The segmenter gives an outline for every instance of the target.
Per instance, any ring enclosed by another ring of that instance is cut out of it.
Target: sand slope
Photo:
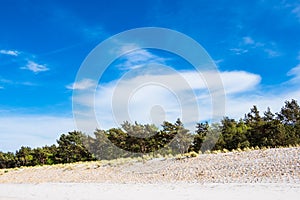
[[[279,200],[283,199],[294,200],[299,199],[300,189],[300,148],[285,148],[283,149],[273,149],[221,154],[204,154],[194,158],[177,159],[173,158],[167,159],[156,159],[144,162],[131,161],[124,163],[119,161],[111,162],[95,162],[48,166],[13,169],[6,171],[0,170],[0,200],[12,200],[19,199],[26,200],[57,199],[88,200],[97,199],[114,200],[159,199],[186,200],[203,199],[246,200],[250,199]]]
[[[66,183],[140,183],[144,184],[149,183],[155,184],[158,183],[221,183],[283,183],[300,184],[300,147],[294,148],[270,149],[245,152],[214,154],[203,154],[195,158],[175,159],[176,158],[162,159],[156,159],[144,162],[128,162],[121,164],[117,162],[113,163],[93,162],[62,165],[35,167],[16,169],[10,170],[6,173],[0,171],[0,183],[57,183],[61,182]]]

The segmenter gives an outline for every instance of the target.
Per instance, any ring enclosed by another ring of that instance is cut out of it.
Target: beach
[[[44,183],[40,184],[0,184],[0,200],[14,200],[18,199],[27,200],[53,199],[62,200],[68,199],[89,200],[97,199],[114,200],[128,200],[153,199],[157,200],[161,199],[184,200],[208,199],[239,200],[254,200],[252,199],[276,200],[283,199],[294,200],[298,199],[300,189],[300,185],[288,184],[207,184],[153,184],[116,184],[94,183]]]
[[[300,193],[300,147],[283,148],[212,154],[201,154],[197,157],[157,158],[145,161],[107,162],[100,161],[59,165],[30,167],[26,167],[1,171],[0,180],[0,199],[106,199],[140,199],[143,195],[143,199],[199,199],[208,198],[215,199],[219,198],[226,199],[298,199],[296,195]]]

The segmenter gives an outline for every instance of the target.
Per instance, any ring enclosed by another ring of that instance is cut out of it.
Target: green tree
[[[219,140],[221,136],[221,125],[218,123],[212,123],[209,128],[208,132],[203,143],[201,147],[201,152],[204,152],[208,150],[217,150],[222,149],[218,143]]]
[[[94,160],[94,159],[93,155],[89,152],[85,146],[84,147],[83,140],[84,136],[83,133],[76,131],[72,131],[74,132],[69,132],[67,135],[63,134],[60,137],[58,141],[57,139],[58,147],[57,158],[59,162],[64,163],[68,163],[82,161],[89,161]]]
[[[46,164],[47,159],[48,155],[45,149],[43,148],[38,147],[38,148],[33,149],[31,153],[32,157],[32,165],[42,165]]]
[[[33,165],[32,160],[33,162],[32,149],[30,147],[26,147],[22,146],[17,152],[16,150],[16,156],[18,163],[19,166],[31,166]]]
[[[224,149],[224,148],[229,150],[248,147],[250,144],[247,138],[246,134],[248,129],[245,123],[241,120],[237,122],[233,119],[231,119],[227,117],[226,117],[220,122],[222,123],[221,128],[221,134],[217,143],[216,146],[219,149]]]
[[[186,129],[180,119],[178,118],[172,127],[172,130],[174,137],[170,143],[170,147],[171,147],[173,153],[178,154],[178,153],[181,154],[186,153],[192,144],[193,140],[193,137],[188,129]]]
[[[192,151],[199,152],[201,148],[206,136],[208,135],[210,127],[209,126],[208,122],[204,122],[206,123],[197,123],[196,125],[196,129],[194,139],[191,147],[189,151]]]
[[[249,113],[246,115],[244,120],[246,125],[249,127],[247,131],[247,137],[249,141],[251,146],[260,146],[258,147],[265,146],[262,144],[266,143],[263,128],[264,123],[263,119],[260,115],[258,110],[256,106],[254,104],[253,108],[251,108]]]
[[[0,168],[12,168],[17,167],[17,160],[14,154],[15,153],[9,152],[6,153],[0,152]]]
[[[285,130],[286,140],[288,144],[299,144],[300,142],[300,107],[297,102],[296,100],[292,99],[291,101],[287,101],[285,102],[285,106],[280,109],[282,110],[278,113],[276,113],[277,117],[277,119],[281,121],[284,126]]]

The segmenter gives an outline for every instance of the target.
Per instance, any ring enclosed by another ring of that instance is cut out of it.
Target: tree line
[[[146,154],[174,155],[189,152],[204,152],[207,150],[221,150],[225,149],[229,150],[253,147],[274,147],[294,145],[300,144],[300,108],[296,100],[292,99],[291,101],[286,101],[285,104],[278,113],[272,113],[269,108],[261,114],[255,105],[243,118],[237,120],[225,117],[218,123],[210,124],[206,122],[197,123],[195,132],[186,129],[180,119],[173,123],[164,121],[160,129],[152,124],[140,124],[136,122],[132,124],[126,121],[118,128],[112,128],[108,130],[102,130],[96,129],[93,137],[85,134],[79,131],[74,131],[67,134],[62,134],[57,141],[57,145],[46,146],[39,148],[22,147],[14,153],[10,152],[4,153],[0,151],[0,168],[9,168],[25,166],[48,165],[62,163],[69,163],[81,161],[106,160],[114,159],[122,157],[131,157],[142,156]]]

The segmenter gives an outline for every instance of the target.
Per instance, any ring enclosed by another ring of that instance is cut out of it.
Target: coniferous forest
[[[60,136],[55,145],[33,148],[23,146],[15,152],[0,152],[0,168],[11,168],[24,166],[47,165],[62,163],[69,163],[81,161],[106,160],[115,159],[121,157],[141,156],[147,154],[174,155],[189,152],[203,152],[207,150],[224,150],[243,149],[253,147],[281,147],[300,144],[300,107],[296,100],[292,99],[291,101],[287,101],[278,113],[272,113],[269,107],[266,111],[260,112],[256,106],[253,106],[247,114],[237,121],[228,117],[224,117],[219,123],[210,124],[206,122],[197,123],[195,126],[196,130],[193,132],[185,128],[180,119],[173,123],[165,121],[160,128],[150,124],[144,124],[124,122],[119,128],[112,128],[108,130],[95,130],[94,138],[79,131],[74,131]]]

